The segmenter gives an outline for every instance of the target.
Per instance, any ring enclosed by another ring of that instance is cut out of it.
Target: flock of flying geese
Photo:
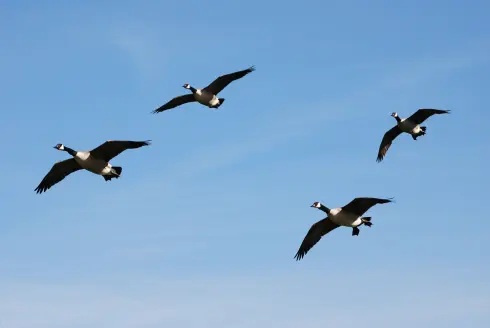
[[[109,181],[113,178],[120,178],[123,167],[111,165],[110,161],[124,151],[128,149],[134,149],[150,145],[150,140],[142,141],[110,140],[89,151],[77,151],[62,144],[57,144],[54,148],[58,150],[67,152],[71,158],[55,163],[50,170],[35,189],[38,194],[46,191],[72,173],[83,169],[103,177],[105,181]],[[314,202],[311,206],[326,213],[327,217],[313,224],[307,233],[295,256],[296,261],[302,259],[313,246],[325,235],[340,226],[352,228],[352,236],[359,235],[361,225],[372,226],[371,217],[363,217],[364,213],[377,204],[391,203],[393,199],[386,199],[367,197],[359,197],[342,207],[330,209],[319,202]],[[155,114],[192,102],[197,102],[209,108],[218,109],[224,102],[226,98],[218,98],[218,94],[232,82],[241,78],[255,70],[254,66],[247,69],[220,76],[204,88],[195,88],[189,84],[183,84],[184,88],[193,92],[176,97],[151,112]],[[378,152],[376,161],[381,163],[392,143],[400,134],[405,133],[411,135],[414,140],[426,134],[426,127],[419,125],[435,114],[448,114],[449,110],[423,108],[418,110],[408,118],[400,118],[396,112],[390,115],[396,119],[396,125],[386,132],[383,137]]]

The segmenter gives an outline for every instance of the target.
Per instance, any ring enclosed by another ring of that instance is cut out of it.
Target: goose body
[[[224,75],[222,75],[217,78],[205,88],[195,88],[187,83],[183,85],[184,88],[191,91],[192,93],[175,97],[163,105],[151,112],[154,113],[158,113],[177,107],[186,103],[198,101],[197,102],[207,107],[216,109],[220,107],[226,99],[224,98],[218,98],[218,94],[227,86],[232,82],[241,78],[255,70],[254,66],[247,68],[247,69]]]
[[[327,214],[328,217],[335,223],[340,226],[351,227],[357,227],[361,225],[363,223],[360,217],[360,216],[350,212],[344,211],[340,208],[335,208],[330,210]]]
[[[413,136],[418,134],[422,131],[421,126],[405,118],[404,119],[400,119],[400,121],[397,121],[397,125],[400,129],[401,131],[409,134]],[[394,115],[398,115],[395,112]]]
[[[105,176],[110,175],[112,169],[112,165],[108,162],[102,159],[96,158],[90,155],[90,151],[77,151],[73,157],[78,164],[81,168],[93,173],[96,174]],[[61,144],[62,149],[61,150],[65,147]]]
[[[331,231],[341,226],[353,228],[352,235],[355,236],[359,235],[359,227],[364,224],[369,227],[372,227],[371,217],[363,217],[363,214],[376,204],[383,204],[391,202],[393,201],[390,199],[386,199],[367,197],[361,197],[353,199],[349,204],[342,207],[330,209],[319,202],[315,202],[310,206],[321,210],[327,214],[327,217],[317,222],[311,226],[295,256],[296,260],[301,260],[316,243],[325,235]]]
[[[204,89],[195,89],[192,94],[195,100],[201,104],[206,106],[210,108],[216,108],[220,106],[221,102],[219,98],[215,95],[208,91]],[[192,87],[191,86],[187,84],[183,87],[190,89]]]
[[[406,133],[412,135],[413,140],[417,140],[418,137],[426,135],[427,127],[419,125],[431,116],[437,114],[447,114],[451,112],[449,110],[429,109],[426,108],[418,110],[408,118],[400,118],[396,112],[394,112],[390,115],[396,119],[396,125],[385,133],[379,147],[378,153],[376,161],[381,162],[384,158],[393,141],[402,133]]]
[[[119,178],[122,172],[122,167],[112,165],[109,161],[127,149],[133,149],[149,145],[151,141],[107,141],[91,151],[76,151],[62,144],[58,144],[53,148],[69,153],[73,158],[55,163],[51,169],[35,189],[36,193],[41,193],[46,191],[72,173],[77,171],[83,169],[95,174],[103,176],[105,181],[109,181],[113,178]]]

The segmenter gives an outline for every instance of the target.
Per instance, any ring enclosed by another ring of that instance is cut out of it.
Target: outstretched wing
[[[397,125],[385,133],[381,143],[379,149],[376,161],[378,162],[382,161],[391,145],[394,139],[396,139],[402,132],[402,130]]]
[[[446,110],[432,109],[426,108],[428,109],[420,109],[418,110],[408,118],[406,119],[416,124],[420,124],[426,120],[428,118],[433,115],[438,114],[447,114],[451,111],[450,110]]]
[[[66,176],[83,168],[78,164],[74,158],[71,158],[66,160],[58,162],[53,165],[51,169],[46,175],[35,190],[39,194],[46,191],[56,184],[63,180]]]
[[[128,149],[132,149],[139,148],[143,146],[147,146],[150,145],[150,140],[144,141],[114,141],[107,141],[96,148],[90,151],[92,157],[102,159],[108,162],[113,158],[117,156],[122,152]]]
[[[185,94],[187,95],[178,96],[174,98],[165,104],[161,106],[153,111],[151,112],[154,114],[162,112],[166,110],[171,109],[184,104],[187,103],[196,101],[193,94]]]
[[[326,218],[312,225],[305,237],[300,247],[295,256],[295,258],[297,261],[302,259],[313,246],[326,234],[340,226]]]
[[[392,200],[390,199],[385,199],[366,197],[358,197],[360,198],[356,198],[346,205],[342,207],[342,210],[345,211],[361,216],[362,215],[372,207],[377,204],[382,204],[392,202]]]
[[[247,69],[232,73],[220,76],[214,80],[211,84],[207,86],[204,90],[216,95],[220,92],[228,85],[232,82],[243,77],[249,73],[255,70],[255,66],[252,66]]]

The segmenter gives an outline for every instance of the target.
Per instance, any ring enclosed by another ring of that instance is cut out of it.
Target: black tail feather
[[[368,226],[369,227],[373,226],[372,225],[371,221],[371,217],[362,217],[361,219],[364,225]]]
[[[105,175],[103,176],[105,180],[105,181],[109,181],[113,178],[114,178],[118,179],[122,172],[122,167],[113,166],[112,169],[117,173],[115,174]]]
[[[216,109],[220,107],[223,103],[225,100],[225,98],[218,98],[219,102],[216,106],[213,107],[216,108]]]
[[[114,169],[115,172],[116,170],[117,175],[121,175],[122,171],[122,167],[113,166],[112,169]]]

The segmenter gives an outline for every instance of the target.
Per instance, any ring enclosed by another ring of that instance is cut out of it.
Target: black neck
[[[398,123],[401,122],[401,118],[399,116],[395,116],[395,118]]]
[[[191,93],[196,93],[197,91],[197,89],[191,86],[189,86],[189,89],[193,92]]]
[[[63,150],[67,152],[72,156],[75,156],[77,152],[74,150],[68,147],[67,148],[65,145]]]
[[[321,204],[319,209],[323,211],[328,214],[330,211],[330,209],[322,204]]]

